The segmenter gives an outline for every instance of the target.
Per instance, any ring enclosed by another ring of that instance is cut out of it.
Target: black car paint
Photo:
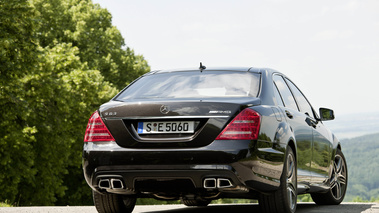
[[[261,74],[261,85],[258,98],[246,98],[224,99],[211,98],[202,100],[178,100],[142,101],[137,103],[121,102],[113,100],[101,106],[99,112],[104,122],[115,139],[117,143],[105,144],[85,143],[83,154],[83,167],[86,180],[93,190],[103,192],[98,187],[98,180],[102,177],[122,177],[126,186],[126,190],[113,190],[112,193],[127,194],[141,193],[135,189],[136,180],[160,180],[187,179],[191,181],[196,189],[196,193],[211,193],[202,188],[202,180],[207,177],[229,177],[237,188],[220,190],[225,197],[246,197],[257,198],[256,192],[268,193],[278,189],[283,169],[284,154],[288,145],[294,150],[299,169],[298,188],[298,193],[325,191],[329,189],[328,180],[336,150],[340,145],[337,139],[324,126],[316,114],[313,125],[308,128],[296,129],[299,124],[310,123],[306,115],[297,111],[284,107],[278,106],[274,96],[273,81],[272,76],[276,74],[283,75],[273,70],[265,69],[245,68],[236,71],[256,72]],[[136,137],[130,125],[126,120],[132,121],[142,119],[177,119],[176,115],[182,118],[199,116],[199,119],[205,119],[204,128],[197,136],[189,137],[179,137],[173,140],[155,139],[146,140]],[[261,117],[261,126],[258,140],[244,140],[238,141],[214,140],[222,130],[239,112],[248,107],[259,113]],[[325,156],[321,161],[314,160],[308,156],[321,151]],[[169,105],[172,111],[164,116],[159,110],[162,105]],[[213,110],[231,112],[204,116],[208,112]],[[315,139],[303,138],[304,131],[313,133]],[[184,110],[189,106],[192,110]],[[151,193],[159,193],[158,190]],[[208,69],[203,72],[212,71]],[[302,161],[298,159],[307,159]]]

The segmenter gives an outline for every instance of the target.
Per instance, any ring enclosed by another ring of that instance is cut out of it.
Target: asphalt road
[[[231,212],[236,213],[243,212],[260,213],[259,206],[256,204],[216,204],[205,207],[187,207],[183,205],[155,205],[137,206],[132,213],[165,213],[163,212],[172,213],[210,213]],[[343,203],[337,206],[318,206],[313,203],[299,203],[296,213],[362,213],[360,212],[369,213],[379,213],[379,203]],[[96,213],[96,208],[92,206],[80,207],[69,206],[65,207],[0,207],[0,213],[70,213]]]

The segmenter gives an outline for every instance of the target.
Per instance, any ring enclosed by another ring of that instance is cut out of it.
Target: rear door
[[[323,123],[319,122],[316,118],[316,114],[306,98],[301,92],[290,80],[286,79],[286,81],[290,88],[294,96],[302,113],[306,114],[306,123],[312,127],[313,138],[312,139],[312,154],[311,165],[312,183],[317,183],[322,184],[328,177],[329,171],[330,159],[331,143],[328,137],[328,130],[324,127]]]
[[[309,116],[305,113],[300,110],[296,101],[293,94],[289,88],[285,80],[282,76],[278,75],[273,75],[274,85],[274,89],[276,89],[279,95],[278,100],[280,107],[286,116],[287,122],[289,123],[294,134],[297,146],[298,168],[298,182],[304,182],[306,183],[311,181],[311,170],[312,148],[312,128],[309,124]]]

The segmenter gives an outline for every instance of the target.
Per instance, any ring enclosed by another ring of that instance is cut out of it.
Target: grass
[[[13,206],[9,204],[8,201],[4,201],[6,202],[0,202],[0,207],[11,207]]]
[[[379,203],[379,197],[375,198],[374,197],[369,200],[365,200],[358,196],[356,197],[351,201],[354,202],[366,203],[370,202],[373,203],[371,202]]]
[[[222,199],[214,200],[213,199],[212,204],[244,204],[253,203],[257,203],[257,200],[247,199],[236,199],[224,198]]]

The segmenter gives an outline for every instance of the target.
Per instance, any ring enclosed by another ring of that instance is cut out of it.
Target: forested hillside
[[[345,156],[347,160],[349,177],[348,190],[344,201],[357,201],[364,200],[368,201],[378,199],[379,197],[379,133],[354,138],[350,139],[346,139],[341,141],[342,145],[342,149]]]

